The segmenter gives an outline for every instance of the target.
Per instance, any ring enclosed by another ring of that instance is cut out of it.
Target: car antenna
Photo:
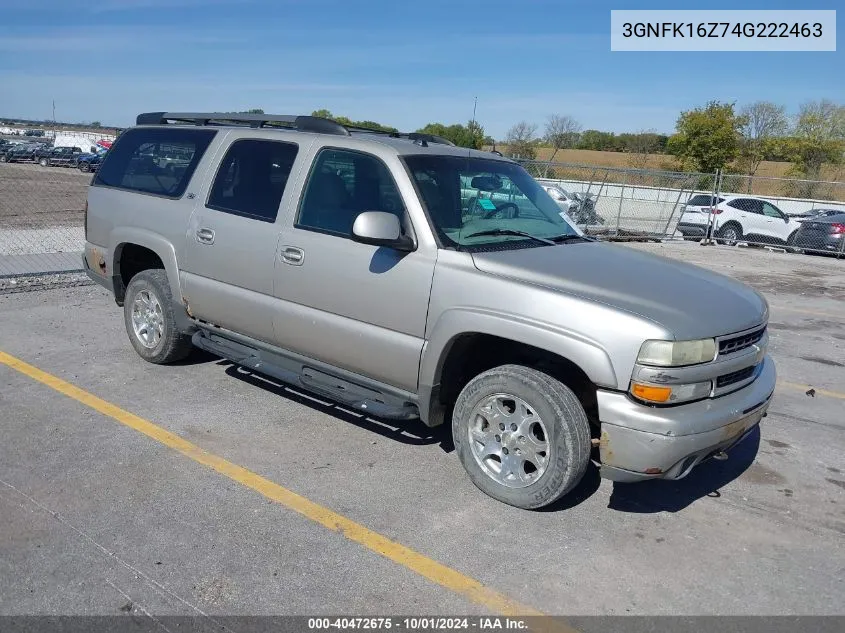
[[[477,99],[477,95],[474,99],[474,103],[472,119],[471,124],[470,134],[472,134],[475,129],[476,125],[476,114],[478,97]],[[468,159],[471,155],[471,148],[468,148]]]

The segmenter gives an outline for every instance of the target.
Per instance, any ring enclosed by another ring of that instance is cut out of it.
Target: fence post
[[[628,171],[625,171],[624,173],[620,195],[616,223],[616,236],[619,236],[620,230],[620,226],[622,207],[624,199],[625,187],[628,177]]]
[[[715,222],[714,204],[719,195],[721,186],[721,170],[719,167],[714,174],[714,184],[713,191],[711,195],[710,206],[710,210],[705,238],[702,240],[702,244],[709,245],[714,244],[713,234]]]
[[[663,235],[668,237],[668,229],[672,221],[674,214],[678,207],[679,202],[685,191],[683,187],[678,191],[678,195],[674,204],[671,212],[666,224],[664,228]]]

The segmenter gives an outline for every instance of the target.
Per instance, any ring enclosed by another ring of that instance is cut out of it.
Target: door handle
[[[196,231],[196,238],[198,242],[206,244],[214,244],[215,234],[213,230],[206,228],[201,228]]]
[[[302,249],[295,247],[288,246],[283,248],[282,255],[282,259],[287,263],[293,265],[301,265],[304,259],[304,252]]]

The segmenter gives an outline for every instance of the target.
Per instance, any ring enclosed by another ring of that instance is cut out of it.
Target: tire
[[[730,246],[734,246],[743,238],[743,232],[740,226],[735,223],[731,222],[720,228],[717,233],[717,243]]]
[[[39,159],[39,163],[42,167],[46,167],[49,166],[49,162],[48,159],[44,158]]]
[[[1,155],[0,156],[0,163],[4,163],[8,160],[5,154]]]
[[[161,269],[149,269],[136,274],[128,284],[124,301],[124,317],[125,325],[130,341],[138,354],[146,361],[156,364],[165,364],[185,358],[193,349],[190,336],[181,333],[176,326],[173,309],[173,302],[168,279],[165,271]]]
[[[574,488],[582,478],[588,466],[591,447],[589,422],[581,403],[569,388],[549,375],[521,365],[504,365],[482,373],[471,380],[460,393],[454,407],[452,421],[453,438],[457,454],[473,483],[487,495],[504,503],[524,509],[535,509],[551,504]],[[510,468],[503,474],[503,465]]]
[[[78,164],[78,168],[81,172],[86,173],[90,172],[91,170],[89,163],[85,162],[81,162],[79,163]]]
[[[802,253],[803,249],[794,246],[798,230],[797,229],[788,236],[786,243],[788,252],[798,254]]]

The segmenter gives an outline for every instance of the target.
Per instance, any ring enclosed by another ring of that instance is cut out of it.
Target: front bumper
[[[756,380],[743,388],[727,395],[687,404],[661,408],[651,407],[638,403],[623,393],[599,390],[597,394],[601,433],[600,446],[601,476],[615,481],[630,482],[656,478],[677,479],[684,477],[696,466],[720,451],[728,450],[747,436],[766,414],[776,384],[776,369],[770,357],[764,356],[760,373]],[[698,433],[687,433],[690,428],[707,429]]]

